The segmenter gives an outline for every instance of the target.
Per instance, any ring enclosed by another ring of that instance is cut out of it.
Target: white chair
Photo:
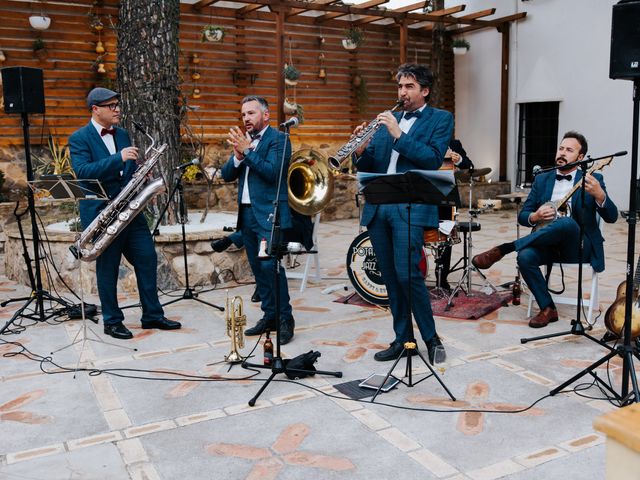
[[[313,246],[312,250],[317,253],[309,253],[305,254],[306,260],[303,272],[295,272],[287,270],[286,273],[288,279],[302,279],[299,292],[304,293],[311,268],[311,262],[313,261],[315,269],[315,276],[312,278],[317,281],[321,281],[322,277],[320,271],[319,255],[317,237],[320,220],[320,213],[317,213],[314,218],[312,234]]]
[[[584,297],[585,290],[583,287],[582,307],[588,307],[587,322],[591,323],[594,307],[599,307],[598,274],[591,266],[590,263],[583,263],[583,280],[587,271],[591,271],[591,285],[589,298]],[[552,295],[553,303],[560,304],[577,305],[577,284],[574,296],[569,296],[565,291],[563,295]],[[554,263],[553,266],[558,268],[554,271],[560,271],[560,265],[564,270],[568,267],[573,267],[578,268],[579,263]],[[531,316],[532,307],[534,298],[530,293],[529,298],[527,316]],[[596,213],[598,227],[601,228],[601,217]]]
[[[587,322],[591,323],[594,307],[598,307],[599,303],[598,280],[598,273],[593,269],[589,263],[583,263],[583,280],[586,272],[591,271],[591,283],[590,294],[588,298],[583,294],[587,291],[583,287],[582,307],[588,307]],[[551,295],[555,304],[564,304],[577,306],[577,290],[571,290],[575,291],[573,297],[565,291],[562,295]],[[565,271],[567,267],[573,267],[578,268],[579,264],[575,263],[554,263],[553,266],[556,267],[552,272],[560,272],[560,265]],[[530,292],[528,306],[527,317],[531,316],[534,297]],[[567,285],[565,281],[565,286]]]

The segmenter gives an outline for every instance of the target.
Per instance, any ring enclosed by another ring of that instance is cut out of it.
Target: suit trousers
[[[409,309],[409,274],[407,257],[409,240],[411,247],[410,270],[412,311],[422,337],[425,342],[430,340],[435,334],[435,325],[428,291],[418,266],[421,258],[421,251],[424,240],[423,235],[424,227],[412,225],[408,233],[408,223],[398,217],[397,205],[379,205],[373,219],[367,226],[371,242],[375,252],[378,266],[387,290],[393,321],[396,342],[402,343],[415,339]]]
[[[552,298],[548,290],[546,280],[540,269],[540,265],[547,265],[555,262],[578,263],[579,237],[579,226],[571,217],[561,217],[549,225],[515,241],[519,270],[536,300],[541,310],[552,304]],[[590,259],[589,241],[585,238],[585,246],[583,253],[583,262],[587,263]]]
[[[255,217],[254,211],[251,207],[240,206],[240,222],[243,240],[249,263],[255,278],[257,290],[261,300],[261,308],[265,318],[269,321],[275,321],[276,315],[276,302],[274,276],[276,259],[258,260],[259,245],[263,238],[269,241],[272,232],[261,227]],[[279,272],[280,304],[280,321],[289,321],[292,317],[292,313],[287,280],[284,268],[280,268]]]
[[[111,325],[124,321],[124,314],[118,305],[117,296],[117,284],[119,277],[120,265],[122,254],[134,267],[142,310],[142,322],[163,319],[164,312],[157,295],[157,256],[152,238],[144,216],[140,214],[134,219],[96,260],[96,271],[98,290],[102,311],[104,325]]]

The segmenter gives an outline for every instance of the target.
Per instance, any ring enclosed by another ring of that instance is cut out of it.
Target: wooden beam
[[[199,0],[199,1],[194,4],[193,4],[192,8],[197,11],[201,10],[201,9],[216,3],[220,0]]]
[[[403,7],[400,7],[392,9],[391,11],[401,13],[409,12],[413,10],[419,9],[423,7],[425,3],[424,1],[420,2],[419,2],[407,5]]]
[[[276,68],[277,88],[277,121],[278,125],[282,124],[285,120],[285,116],[283,108],[285,93],[285,86],[283,73],[284,69],[285,41],[285,28],[286,12],[283,8],[277,10],[276,19]]]
[[[362,9],[367,9],[375,7],[384,4],[388,2],[388,0],[369,0],[369,1],[353,6]],[[330,13],[317,17],[316,23],[320,23],[332,19],[337,18],[351,14],[351,12],[342,14],[336,12]],[[374,15],[373,18],[379,19],[384,17]],[[379,11],[382,13],[384,10]]]
[[[264,7],[264,5],[247,5],[237,10],[237,15],[241,16]]]
[[[319,10],[316,6],[323,5],[329,5],[338,2],[340,0],[317,0],[306,8],[293,8],[287,15],[287,19],[291,17],[295,16],[308,11],[315,11]]]
[[[400,64],[404,64],[407,60],[408,40],[408,26],[406,20],[400,24],[400,53],[399,51]]]
[[[459,18],[463,19],[474,20],[495,14],[496,8],[490,8],[488,9],[487,9],[472,13],[459,17]]]
[[[458,13],[465,10],[466,6],[467,5],[458,5],[460,6],[451,7],[431,12],[430,13],[429,15],[434,16],[440,16],[440,17],[453,14]]]
[[[366,16],[364,17],[359,19],[353,22],[351,22],[352,25],[357,26],[366,24],[374,22],[379,20],[384,19],[384,17],[376,16]]]
[[[499,29],[502,35],[501,82],[500,115],[499,177],[499,181],[506,181],[507,165],[507,146],[509,90],[509,52],[510,22],[504,22]]]
[[[525,18],[528,12],[520,12],[520,13],[498,18],[494,20],[487,21],[475,20],[471,20],[474,24],[464,27],[455,29],[448,29],[448,33],[449,32],[454,35],[462,34],[490,27],[499,27],[501,24],[520,20]]]

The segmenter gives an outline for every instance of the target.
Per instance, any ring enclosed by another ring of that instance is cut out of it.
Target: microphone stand
[[[286,366],[281,356],[281,321],[280,282],[281,260],[286,252],[282,249],[280,215],[280,193],[283,180],[284,166],[288,161],[286,154],[289,141],[289,124],[285,123],[280,126],[284,129],[284,145],[282,149],[282,155],[273,210],[271,215],[272,225],[268,255],[268,259],[273,261],[275,303],[276,347],[272,365],[255,364],[244,361],[240,365],[244,368],[254,368],[271,369],[271,374],[255,395],[248,402],[248,406],[254,406],[258,398],[278,374],[297,373],[303,373],[307,375],[321,374],[334,376],[338,378],[342,378],[342,372],[336,372],[316,370],[293,369]]]

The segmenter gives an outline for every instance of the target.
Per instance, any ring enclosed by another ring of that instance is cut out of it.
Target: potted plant
[[[345,31],[345,38],[341,40],[343,47],[348,50],[354,50],[365,42],[365,35],[363,31],[358,27],[351,27]]]
[[[42,13],[38,15],[31,15],[29,18],[29,22],[32,28],[39,30],[45,30],[49,28],[51,23],[51,19]]]
[[[294,101],[292,102],[286,97],[283,103],[283,112],[288,115],[293,115],[299,118],[298,119],[300,124],[304,123],[304,109],[302,105]]]
[[[202,36],[201,38],[202,42],[222,42],[225,35],[225,30],[223,27],[215,25],[205,25],[202,30]]]
[[[45,42],[42,38],[37,38],[33,43],[32,47],[35,55],[38,59],[43,60],[47,58],[48,54]]]
[[[285,64],[283,71],[285,82],[288,85],[295,86],[300,76],[298,69],[291,64]]]
[[[470,44],[466,39],[462,38],[457,38],[453,40],[452,45],[454,55],[465,55],[470,48]]]

